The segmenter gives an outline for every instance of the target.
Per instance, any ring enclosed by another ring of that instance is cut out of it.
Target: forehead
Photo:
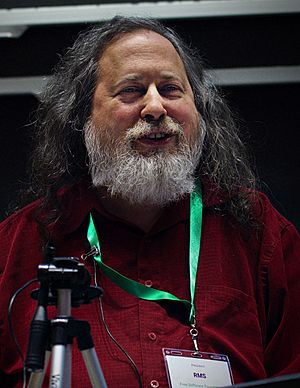
[[[135,66],[137,61],[142,65],[146,66],[150,63],[154,63],[158,66],[174,67],[185,74],[186,74],[185,68],[179,55],[170,41],[161,35],[153,31],[141,29],[130,33],[126,33],[112,42],[104,51],[99,61],[101,72],[116,67],[121,71],[123,66],[130,67],[131,62]]]

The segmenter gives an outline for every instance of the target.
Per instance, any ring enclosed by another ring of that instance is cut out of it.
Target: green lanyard
[[[91,247],[96,247],[96,254],[94,254],[94,258],[103,272],[108,276],[110,280],[129,293],[139,298],[152,301],[167,300],[180,302],[189,307],[190,311],[189,320],[191,324],[195,324],[195,315],[196,315],[194,303],[196,277],[199,258],[201,237],[202,219],[202,196],[200,186],[197,186],[196,190],[190,194],[190,233],[189,256],[190,288],[191,301],[180,299],[170,293],[159,290],[154,288],[150,288],[142,284],[124,276],[112,268],[105,264],[102,260],[99,240],[97,234],[91,213],[88,229],[87,238]]]

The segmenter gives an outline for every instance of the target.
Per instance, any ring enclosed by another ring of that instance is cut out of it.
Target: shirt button
[[[153,380],[150,382],[150,386],[153,388],[158,388],[160,384],[159,383],[157,380]]]
[[[144,284],[146,285],[144,286],[151,287],[153,286],[153,282],[150,280],[146,280]]]
[[[156,334],[154,332],[150,332],[149,334],[148,332],[148,337],[153,341],[155,341],[157,338]]]

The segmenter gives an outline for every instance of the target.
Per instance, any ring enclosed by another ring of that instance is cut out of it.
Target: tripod
[[[92,386],[96,388],[106,388],[107,386],[95,351],[89,323],[85,321],[73,319],[71,315],[71,307],[78,307],[82,304],[90,303],[92,299],[102,296],[103,292],[100,287],[90,286],[90,276],[83,264],[75,257],[62,257],[60,258],[53,258],[49,264],[41,264],[38,268],[38,279],[40,283],[40,289],[33,291],[31,297],[37,300],[38,305],[31,323],[29,341],[25,363],[26,370],[31,372],[28,388],[34,388],[41,387],[43,382],[46,369],[51,353],[51,362],[49,388],[71,388],[71,348],[73,339],[76,338],[78,346],[86,366]],[[57,305],[57,316],[49,322],[47,315],[47,305]]]

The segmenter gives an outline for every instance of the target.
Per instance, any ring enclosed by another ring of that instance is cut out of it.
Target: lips
[[[152,146],[162,146],[168,143],[174,136],[174,134],[162,132],[153,132],[149,134],[139,138],[137,141],[140,143],[146,144]]]
[[[171,136],[171,134],[169,134],[162,132],[158,132],[160,133],[152,133],[143,137],[142,138],[142,139],[155,140],[161,140]]]

